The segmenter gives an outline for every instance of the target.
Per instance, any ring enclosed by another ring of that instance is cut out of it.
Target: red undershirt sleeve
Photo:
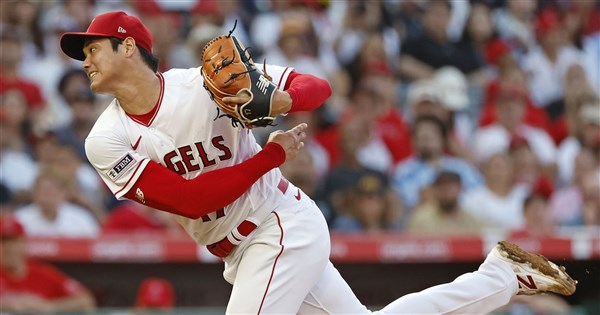
[[[285,162],[285,151],[280,145],[272,142],[266,144],[262,150],[250,159],[236,165],[204,173],[193,179],[188,180],[153,161],[150,161],[132,188],[125,194],[126,198],[142,203],[150,207],[194,219],[222,208],[233,202],[249,189],[253,183],[269,171],[279,166]],[[143,195],[143,199],[139,197]]]
[[[308,74],[302,74],[294,71],[289,74],[284,90],[291,96],[292,102],[292,109],[288,112],[311,111],[322,105],[332,94],[332,90],[327,80]]]

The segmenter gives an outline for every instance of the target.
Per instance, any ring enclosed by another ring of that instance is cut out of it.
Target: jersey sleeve
[[[265,70],[265,65],[257,63],[255,65],[264,72],[266,69],[266,74],[272,77],[272,82],[276,84],[279,89],[283,90],[289,75],[295,69],[291,67],[284,67],[273,65],[267,64]]]
[[[107,132],[103,134],[96,134],[88,136],[85,143],[85,150],[88,159],[117,199],[124,199],[123,197],[133,186],[148,163],[149,159],[135,151],[127,140],[123,140],[111,133]]]

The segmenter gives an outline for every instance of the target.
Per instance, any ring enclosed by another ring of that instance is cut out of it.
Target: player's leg
[[[283,210],[275,213],[257,229],[257,233],[244,248],[240,248],[243,252],[238,261],[231,261],[225,272],[226,276],[234,274],[233,289],[227,308],[227,314],[295,314],[309,291],[319,279],[328,261],[330,247],[327,226],[321,212],[316,206],[310,204],[302,207]],[[233,263],[237,268],[234,272],[230,271]]]
[[[359,300],[349,286],[330,261],[328,264],[316,285],[310,290],[297,314],[366,314],[371,313]]]
[[[407,295],[402,297],[375,313],[384,314],[478,314],[490,312],[508,303],[511,297],[517,294],[534,294],[544,292],[553,292],[568,295],[574,293],[576,282],[569,277],[564,270],[543,257],[526,252],[511,244],[503,242],[496,246],[476,272],[461,275],[453,282],[432,287],[423,291]],[[359,314],[370,313],[359,301],[346,283],[331,264],[326,269],[321,279],[309,293],[302,306],[299,313],[304,314],[338,314],[348,313]],[[517,282],[518,277],[526,280],[522,286]]]

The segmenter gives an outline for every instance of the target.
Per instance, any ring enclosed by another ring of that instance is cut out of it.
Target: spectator
[[[266,52],[264,56],[271,64],[284,64],[294,68],[303,73],[307,73],[324,78],[328,77],[327,71],[316,55],[310,53],[315,50],[312,46],[317,45],[315,33],[310,16],[306,11],[293,11],[293,13],[287,13],[282,16],[283,19],[277,43],[277,46]]]
[[[545,169],[548,174],[554,174],[555,168],[556,148],[551,138],[544,130],[533,127],[525,123],[524,118],[526,107],[526,95],[520,90],[510,87],[502,86],[499,90],[496,96],[495,103],[496,115],[498,120],[494,124],[480,128],[476,132],[474,146],[475,153],[479,161],[484,161],[495,153],[505,151],[509,148],[511,139],[515,137],[521,137],[527,140],[529,145]]]
[[[550,213],[548,201],[552,194],[552,188],[547,181],[542,178],[537,181],[531,192],[525,199],[523,203],[523,216],[525,220],[524,225],[521,229],[512,230],[512,237],[530,237],[539,238],[551,235],[554,231],[554,227]]]
[[[571,182],[573,174],[574,163],[575,157],[579,151],[585,148],[595,152],[600,151],[600,100],[593,103],[588,103],[581,105],[573,122],[573,134],[564,140],[560,145],[557,152],[558,174],[559,183],[563,185]]]
[[[547,113],[542,109],[535,106],[525,87],[527,84],[527,78],[523,70],[516,65],[512,65],[512,59],[511,55],[506,55],[503,61],[506,64],[499,68],[499,77],[489,82],[485,87],[484,106],[479,115],[479,126],[486,126],[494,123],[498,121],[496,106],[496,100],[500,94],[504,92],[507,88],[523,92],[525,99],[525,111],[523,121],[528,125],[545,130],[549,133],[553,131],[551,121]]]
[[[308,149],[306,149],[299,152],[299,155],[293,160],[280,166],[280,169],[284,177],[294,184],[295,186],[299,188],[311,198],[315,198],[317,189],[318,182],[322,177],[317,176],[317,171],[314,165],[313,157]]]
[[[140,18],[148,28],[153,35],[153,49],[152,53],[159,58],[159,71],[163,72],[174,67],[181,68],[186,68],[194,65],[193,58],[183,44],[180,31],[179,30],[182,25],[182,16],[165,10],[154,0],[146,1],[135,1],[135,8]]]
[[[524,225],[524,220],[522,208],[523,202],[528,193],[528,187],[524,185],[519,185],[515,184],[514,167],[514,163],[511,158],[507,153],[498,153],[493,155],[485,161],[482,168],[485,179],[485,185],[465,193],[462,203],[465,211],[473,215],[487,227],[507,230],[520,228]]]
[[[582,225],[588,227],[600,227],[600,171],[597,170],[596,172],[591,174],[587,174],[584,180],[583,189],[584,201],[582,215]]]
[[[193,57],[193,61],[196,66],[202,64],[202,53],[203,49],[207,43],[216,37],[221,36],[221,30],[218,26],[211,24],[206,23],[195,26],[191,30],[187,37],[186,41],[186,45],[189,52]]]
[[[517,67],[517,62],[514,57],[510,46],[508,41],[498,38],[494,38],[487,42],[485,48],[485,59],[487,66],[493,70],[496,77],[502,75],[502,73],[511,68]]]
[[[95,309],[95,302],[93,296],[80,283],[64,274],[54,267],[46,263],[34,261],[26,257],[25,242],[25,232],[23,226],[11,216],[1,216],[0,221],[0,258],[0,303],[3,312],[28,313],[40,314],[45,313],[86,312]]]
[[[481,231],[483,227],[481,223],[472,215],[464,210],[459,204],[459,197],[461,193],[461,177],[456,173],[448,171],[440,171],[431,187],[430,197],[421,203],[414,211],[409,221],[408,229],[411,233],[427,235],[462,235],[475,234]]]
[[[470,106],[470,102],[467,79],[464,74],[454,67],[447,66],[439,69],[434,73],[433,80],[442,97],[441,102],[447,115],[445,121],[449,132],[448,145],[448,152],[455,156],[463,158],[474,163],[474,158],[469,148],[472,141],[472,136],[474,129],[474,125],[472,119],[466,111]]]
[[[449,143],[446,149],[448,154],[453,156],[470,160],[472,159],[471,154],[466,146],[470,141],[471,123],[466,121],[468,118],[465,113],[461,113],[460,110],[467,106],[466,81],[464,75],[454,68],[448,67],[443,67],[437,71],[433,80],[425,80],[412,83],[408,91],[408,104],[412,121],[424,116],[434,116],[443,122],[445,127],[448,131],[446,141]],[[404,141],[408,142],[407,146],[410,146],[410,138]],[[404,145],[400,143],[397,145]]]
[[[331,230],[350,232],[348,231],[378,232],[399,228],[400,214],[398,204],[393,192],[390,188],[386,177],[376,173],[366,171],[360,174],[349,183],[350,186],[341,191],[341,201],[342,209],[333,221],[331,225]]]
[[[61,143],[71,146],[76,149],[80,159],[87,160],[85,153],[85,139],[91,130],[98,116],[98,113],[94,106],[96,98],[88,86],[79,90],[71,97],[67,101],[72,114],[72,119],[69,125],[59,128],[55,132],[56,136]]]
[[[23,53],[22,48],[22,39],[18,36],[18,32],[14,29],[8,27],[4,27],[0,32],[0,47],[2,47],[0,55],[0,96],[3,96],[7,91],[14,90],[20,91],[26,102],[27,107],[26,116],[28,121],[35,125],[42,118],[41,114],[46,105],[45,100],[39,87],[34,83],[23,78],[20,74],[18,68],[21,62]]]
[[[564,107],[564,112],[559,116],[552,120],[549,132],[558,146],[563,140],[577,131],[577,116],[583,104],[589,103],[593,103],[598,100],[598,95],[590,84],[586,76],[584,68],[581,64],[577,63],[569,67],[565,76],[564,84],[565,94],[563,99]]]
[[[427,5],[423,19],[423,32],[418,38],[408,38],[402,47],[402,51],[400,59],[400,72],[403,77],[410,81],[426,79],[430,78],[435,70],[445,66],[454,66],[464,73],[470,75],[482,67],[481,61],[477,59],[476,51],[471,47],[450,42],[447,33],[447,28],[450,18],[451,4],[446,0],[440,0],[438,1],[429,1]]]
[[[48,169],[41,172],[38,176],[35,183],[33,191],[33,203],[16,210],[15,216],[23,225],[28,235],[35,236],[76,237],[93,237],[98,235],[99,231],[99,227],[97,222],[91,214],[85,209],[66,201],[67,196],[66,183],[53,169]]]
[[[383,4],[379,1],[350,1],[345,3],[343,11],[344,15],[342,23],[343,27],[340,31],[334,46],[337,58],[342,66],[352,67],[353,63],[360,59],[360,55],[366,44],[373,35],[387,33],[390,41],[399,41],[394,30],[386,24],[386,20],[383,18],[385,13]],[[381,61],[386,62],[392,57],[398,54],[397,45],[385,45],[385,51],[386,57]],[[348,69],[351,73],[354,71]]]
[[[444,153],[447,146],[447,131],[443,123],[435,117],[431,116],[423,116],[413,122],[412,139],[414,154],[396,167],[393,173],[393,186],[407,208],[412,209],[419,204],[422,189],[431,185],[441,170],[453,171],[461,177],[462,191],[467,191],[481,185],[483,181],[477,169],[466,161],[462,159],[449,156]]]
[[[19,132],[20,129],[14,118],[9,117],[10,114],[4,108],[0,108],[0,179],[13,194],[16,203],[21,203],[28,202],[30,198],[30,192],[36,177],[37,171],[37,164],[23,150],[18,148],[23,144],[23,140]],[[6,94],[2,99],[7,102],[2,106],[9,106]]]
[[[380,126],[389,125],[385,115],[396,116],[391,118],[393,127],[398,127],[398,121],[402,119],[397,112],[387,113],[390,105],[385,104],[389,100],[375,84],[375,77],[365,78],[353,92],[350,107],[345,111],[340,119],[340,125],[335,125],[319,132],[315,137],[328,152],[330,164],[334,168],[340,161],[344,144],[344,126],[361,124],[361,131],[348,129],[347,132],[356,132],[355,138],[350,140],[354,145],[358,145],[357,152],[358,159],[362,165],[385,173],[392,167],[393,157],[384,139]]]
[[[574,16],[574,20],[576,20],[577,24],[575,28],[576,32],[583,36],[590,36],[596,34],[600,31],[600,9],[597,2],[591,1],[583,1],[571,1],[568,3],[567,14]]]
[[[373,131],[381,140],[385,145],[390,154],[392,167],[396,165],[410,155],[410,130],[405,120],[396,103],[395,87],[393,78],[390,72],[383,68],[379,70],[375,69],[368,70],[369,74],[361,80],[359,89],[365,91],[365,93],[357,93],[354,97],[361,97],[360,101],[354,102],[355,108],[361,107],[359,115],[363,115],[370,116],[374,122]],[[378,103],[377,109],[373,111],[372,106],[369,106],[369,102],[374,103]]]
[[[473,50],[478,63],[483,67],[480,70],[475,72],[469,76],[469,81],[476,85],[481,86],[486,82],[488,76],[484,70],[483,66],[485,65],[486,49],[489,42],[495,37],[496,33],[490,7],[484,2],[475,1],[471,4],[470,11],[459,45],[466,48]],[[461,3],[466,1],[457,1]]]
[[[307,176],[299,173],[305,173],[312,174],[314,181],[319,182],[325,177],[330,170],[330,158],[328,152],[315,137],[317,130],[321,124],[320,119],[322,119],[319,111],[314,111],[310,112],[299,112],[289,113],[283,120],[284,128],[290,128],[304,122],[309,125],[305,131],[306,135],[304,150],[309,156],[299,157],[301,161],[289,161],[293,165],[289,168],[290,173],[297,173],[300,178]],[[307,171],[297,170],[301,166],[296,164],[301,164],[305,167],[309,167]],[[309,193],[311,189],[306,190],[299,186],[302,190],[310,196],[314,196]],[[288,167],[284,164],[280,168],[282,171]],[[307,186],[313,185],[306,182]],[[292,179],[286,176],[287,179]]]
[[[338,213],[344,213],[345,209],[343,202],[343,191],[353,184],[362,174],[366,173],[380,177],[382,182],[388,181],[385,174],[372,168],[367,164],[360,160],[360,152],[370,152],[365,149],[365,145],[369,140],[369,127],[365,122],[365,118],[360,116],[355,116],[345,122],[340,126],[339,143],[341,154],[340,160],[336,167],[332,169],[324,181],[321,191],[321,199],[327,205],[324,209],[328,209],[329,213],[324,214],[330,223]]]
[[[160,278],[150,277],[152,278],[147,278],[142,281],[139,286],[136,298],[135,307],[137,310],[148,311],[167,311],[174,308],[176,300],[174,287],[168,280]]]
[[[523,61],[523,68],[529,77],[529,89],[534,101],[536,105],[543,107],[552,118],[558,117],[562,112],[564,108],[561,102],[564,94],[563,82],[568,69],[571,65],[581,61],[582,57],[581,53],[573,46],[565,46],[563,40],[564,30],[556,13],[549,10],[544,10],[538,15],[535,26],[536,33],[539,45],[531,49],[525,57]]]
[[[62,126],[68,122],[70,117],[68,110],[57,97],[56,86],[63,72],[70,66],[80,66],[61,52],[56,44],[62,33],[69,31],[81,31],[80,27],[75,20],[64,12],[54,9],[63,6],[48,6],[47,2],[25,1],[6,1],[12,4],[8,14],[14,22],[19,30],[19,36],[23,41],[23,52],[22,61],[19,65],[19,70],[22,76],[39,86],[48,105],[44,113],[44,120],[52,127]],[[85,2],[80,5],[85,7]]]
[[[574,166],[572,179],[568,186],[562,188],[556,191],[550,200],[550,213],[554,223],[558,225],[563,225],[574,222],[582,216],[582,211],[584,204],[584,187],[586,176],[595,172],[600,166],[594,153],[590,150],[586,148],[582,148],[576,156],[573,162]]]
[[[494,13],[494,19],[497,30],[501,38],[514,43],[518,52],[521,54],[527,51],[535,45],[535,37],[533,31],[533,26],[534,14],[537,7],[537,0],[506,0],[506,6],[498,8]]]
[[[41,167],[51,168],[60,174],[64,180],[64,188],[66,192],[66,201],[85,209],[93,215],[97,221],[102,222],[106,216],[104,205],[107,197],[101,182],[101,180],[97,173],[89,164],[83,162],[77,153],[75,148],[68,146],[54,143],[55,147],[51,160],[41,164]]]
[[[7,138],[6,143],[8,147],[13,150],[26,153],[29,149],[28,137],[32,136],[30,133],[31,126],[27,116],[28,114],[26,99],[22,92],[17,89],[12,89],[7,91],[1,96],[0,110],[2,111],[2,121],[5,125],[5,129],[3,135]]]

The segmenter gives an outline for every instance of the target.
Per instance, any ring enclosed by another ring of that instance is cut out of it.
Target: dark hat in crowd
[[[374,174],[364,174],[363,176],[359,177],[356,183],[355,188],[358,193],[365,194],[384,194],[387,184],[381,177]]]

